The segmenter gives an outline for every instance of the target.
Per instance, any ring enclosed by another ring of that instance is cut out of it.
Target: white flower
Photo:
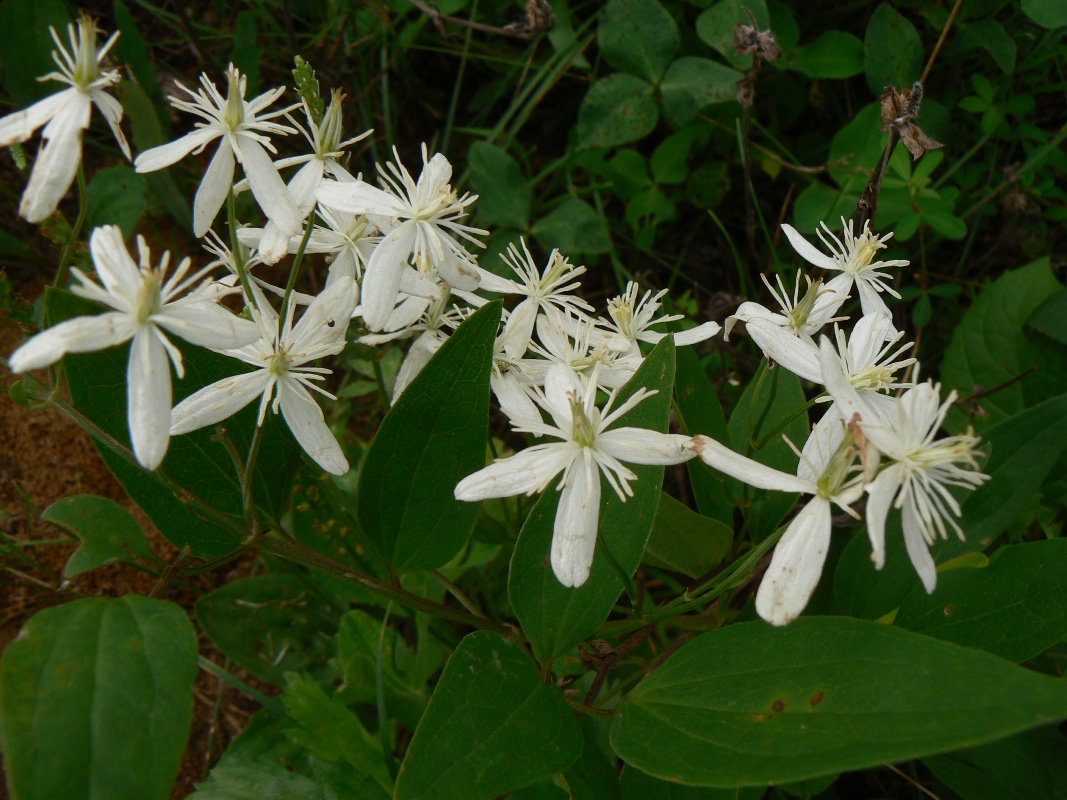
[[[537,396],[537,403],[550,414],[554,424],[526,420],[518,430],[551,436],[562,441],[532,446],[515,455],[496,462],[458,482],[454,493],[458,500],[473,501],[543,491],[562,470],[563,476],[557,487],[562,490],[555,519],[551,553],[552,570],[563,585],[576,588],[586,582],[591,568],[598,528],[601,493],[600,472],[623,502],[633,492],[628,483],[637,476],[621,462],[663,465],[681,463],[693,455],[680,447],[687,437],[630,427],[608,430],[625,413],[655,392],[639,389],[613,411],[614,392],[602,411],[595,407],[596,380],[587,385],[568,367],[559,364],[548,370],[544,393]]]
[[[936,567],[927,547],[939,538],[948,538],[946,524],[962,539],[964,535],[955,519],[961,512],[960,505],[947,489],[951,486],[975,489],[990,477],[978,471],[975,451],[980,439],[971,433],[936,438],[947,412],[957,398],[953,391],[942,404],[939,385],[929,382],[915,385],[900,397],[885,411],[872,404],[851,385],[837,360],[827,360],[826,387],[846,418],[857,423],[866,439],[889,459],[890,463],[868,485],[867,524],[875,567],[881,570],[885,557],[885,521],[891,506],[901,509],[903,534],[908,554],[927,591],[932,592],[936,585]],[[824,353],[831,352],[832,346],[824,340],[821,346]]]
[[[912,346],[910,342],[896,347],[904,333],[889,333],[893,328],[889,313],[877,313],[862,317],[856,324],[847,342],[843,332],[835,327],[837,350],[832,352],[832,358],[836,359],[854,387],[861,393],[876,393],[911,386],[897,380],[896,372],[916,362],[914,358],[897,359]],[[747,326],[748,333],[769,359],[804,379],[822,385],[825,369],[822,363],[823,356],[819,348],[807,339],[790,335],[785,329],[765,320],[751,320]]]
[[[520,279],[519,283],[500,277],[480,268],[481,288],[494,293],[526,295],[524,299],[510,312],[503,331],[504,351],[512,358],[522,358],[530,343],[539,311],[546,311],[553,307],[563,312],[569,312],[584,318],[583,312],[593,312],[592,306],[572,292],[580,286],[580,282],[572,280],[585,272],[586,267],[573,265],[556,250],[551,251],[543,276],[539,271],[525,242],[521,238],[522,254],[514,244],[509,245],[508,253],[502,257]]]
[[[777,626],[788,624],[803,611],[816,587],[824,565],[831,539],[831,502],[854,516],[858,516],[850,507],[863,493],[862,476],[854,474],[855,449],[842,421],[835,417],[827,417],[815,427],[802,452],[796,475],[790,475],[754,461],[733,451],[711,438],[699,435],[684,446],[700,455],[702,460],[720,471],[758,488],[810,494],[812,498],[791,522],[777,545],[756,597],[756,610],[763,619]]]
[[[326,288],[306,309],[298,322],[293,326],[293,304],[289,305],[288,314],[279,333],[275,311],[265,302],[260,303],[258,338],[247,346],[225,352],[257,369],[221,380],[196,392],[173,409],[171,435],[178,435],[220,422],[241,410],[255,399],[260,398],[258,424],[262,424],[272,397],[274,413],[280,411],[299,444],[317,464],[330,473],[340,475],[348,471],[348,463],[333,434],[325,422],[323,412],[308,390],[314,390],[332,399],[336,399],[313,382],[322,380],[331,370],[306,365],[326,356],[340,352],[345,346],[345,335],[357,298],[357,287],[352,279],[343,279]]]
[[[827,283],[826,288],[843,297],[849,294],[854,283],[859,291],[863,315],[879,312],[890,313],[880,293],[885,292],[899,300],[900,296],[886,281],[891,275],[881,270],[886,268],[907,266],[910,262],[905,260],[873,261],[879,250],[886,249],[886,243],[892,236],[892,232],[880,237],[870,231],[866,222],[861,234],[857,237],[853,234],[853,222],[842,219],[843,229],[841,238],[832,233],[826,225],[822,223],[823,230],[818,232],[819,238],[833,255],[829,257],[813,246],[791,226],[785,223],[781,226],[793,247],[800,256],[813,265],[842,273]]]
[[[650,330],[651,326],[684,319],[683,315],[665,315],[655,318],[662,305],[661,300],[667,293],[666,288],[653,295],[649,290],[638,300],[639,287],[635,281],[629,281],[623,294],[608,301],[608,312],[612,322],[601,319],[599,323],[606,329],[606,340],[609,348],[616,352],[626,354],[639,349],[638,342],[656,344],[669,334]],[[674,334],[675,344],[679,346],[691,345],[706,340],[717,334],[721,329],[717,323],[711,321]]]
[[[201,75],[202,88],[195,92],[181,84],[177,84],[191,99],[169,98],[172,106],[206,120],[195,124],[195,130],[173,142],[153,148],[140,154],[135,161],[136,172],[152,172],[172,165],[190,153],[198,153],[216,139],[222,138],[194,198],[194,233],[198,238],[204,236],[224,203],[234,183],[235,157],[242,165],[256,200],[266,216],[288,237],[300,230],[303,217],[266,151],[277,152],[266,134],[284,135],[295,132],[293,128],[269,121],[292,110],[295,106],[264,114],[260,114],[281,96],[285,88],[274,89],[250,101],[244,101],[247,79],[231,64],[227,70],[228,94],[224,99],[207,75]]]
[[[130,159],[130,149],[120,127],[123,111],[121,104],[104,91],[122,80],[117,70],[101,70],[101,64],[119,36],[116,31],[98,51],[95,21],[83,14],[76,27],[68,25],[71,50],[65,48],[53,27],[50,31],[57,48],[52,55],[59,69],[38,79],[59,81],[71,87],[43,99],[28,108],[0,119],[0,148],[27,141],[37,129],[43,126],[42,143],[21,202],[19,214],[30,222],[40,222],[53,213],[73,181],[81,159],[82,147],[81,134],[89,125],[92,104],[97,107],[108,123],[124,155]],[[11,36],[33,36],[32,31],[8,32]]]
[[[422,275],[436,270],[450,285],[466,291],[473,291],[479,285],[479,275],[469,253],[452,235],[457,235],[480,246],[475,234],[484,235],[488,232],[462,224],[459,220],[466,215],[466,207],[478,198],[467,194],[459,197],[450,185],[452,166],[440,152],[429,159],[425,145],[423,151],[424,166],[417,183],[402,164],[395,149],[396,163],[387,163],[388,170],[378,167],[383,190],[361,181],[324,183],[317,192],[318,201],[329,208],[349,214],[369,216],[386,235],[376,248],[367,266],[362,287],[364,319],[371,331],[381,330],[396,304],[403,268],[412,258]]]
[[[642,364],[643,356],[638,348],[622,355],[611,350],[605,343],[593,320],[585,316],[575,317],[569,308],[563,312],[549,305],[546,312],[537,316],[536,327],[539,344],[529,343],[529,351],[543,358],[519,360],[525,373],[537,383],[543,383],[546,372],[555,363],[565,364],[573,371],[584,376],[594,377],[600,387],[606,390],[621,388]],[[506,323],[502,335],[505,351],[509,341]]]
[[[120,227],[109,226],[95,229],[89,242],[92,256],[102,287],[76,268],[71,270],[79,282],[73,292],[114,309],[94,317],[77,317],[43,331],[19,348],[10,359],[10,368],[17,373],[48,366],[68,353],[89,352],[113,347],[132,339],[128,369],[128,421],[133,450],[140,464],[151,470],[161,464],[169,444],[172,396],[168,355],[179,377],[184,375],[181,353],[166,337],[164,331],[176,334],[194,344],[211,348],[231,348],[246,345],[259,335],[255,324],[237,317],[214,302],[220,293],[209,286],[179,297],[204,274],[204,270],[187,278],[191,259],[184,259],[169,279],[165,279],[170,254],[165,252],[157,269],[151,266],[149,249],[139,236],[140,268],[127,252]]]
[[[776,276],[778,287],[776,291],[764,274],[760,276],[782,311],[775,312],[754,301],[743,302],[732,316],[728,317],[725,323],[724,338],[728,340],[730,333],[737,322],[751,323],[755,321],[763,321],[780,327],[791,335],[813,342],[811,337],[825,325],[829,323],[847,320],[849,318],[834,316],[847,298],[847,294],[840,294],[822,285],[821,280],[814,282],[799,269],[794,290],[791,298],[780,277]],[[807,282],[805,294],[800,297],[801,277]]]

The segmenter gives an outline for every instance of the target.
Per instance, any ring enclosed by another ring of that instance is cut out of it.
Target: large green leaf
[[[308,591],[296,575],[266,574],[229,583],[200,599],[196,606],[196,613],[201,626],[215,645],[231,660],[263,680],[282,685],[285,672],[313,669],[323,664],[333,651],[330,638],[336,628],[336,612]]]
[[[83,543],[67,562],[64,568],[64,577],[70,578],[108,564],[140,558],[152,560],[155,556],[140,526],[127,510],[108,499],[90,495],[75,495],[55,502],[42,512],[41,519],[74,533]]]
[[[579,588],[567,588],[558,581],[549,563],[555,516],[560,494],[553,485],[546,489],[524,524],[512,557],[508,593],[513,607],[538,661],[548,662],[591,635],[606,618],[639,565],[656,516],[663,478],[663,467],[628,465],[639,478],[631,484],[634,494],[623,503],[601,475],[602,497],[597,548],[589,578]],[[616,403],[621,403],[641,386],[659,391],[620,418],[614,427],[633,426],[666,432],[675,362],[673,336],[660,342],[619,394]]]
[[[733,538],[733,529],[719,520],[700,515],[663,491],[660,499],[653,527],[643,560],[647,564],[668,568],[696,579],[723,561],[729,553]]]
[[[654,99],[654,87],[645,80],[623,73],[613,73],[593,84],[587,93],[579,110],[577,129],[578,139],[582,147],[612,147],[642,139],[654,129],[658,121],[658,113]]]
[[[801,410],[806,401],[797,376],[780,367],[769,368],[765,361],[746,389],[732,413],[728,424],[729,444],[736,451],[783,472],[794,473],[799,460],[783,438],[787,437],[797,448],[802,447],[809,435],[807,412]],[[757,542],[772,533],[795,502],[798,495],[790,493],[769,492],[743,487],[742,505],[751,534]]]
[[[1024,324],[1038,307],[1063,288],[1052,274],[1049,259],[1045,257],[1019,269],[1008,271],[983,289],[956,329],[940,370],[944,384],[964,395],[999,387],[1037,366],[1036,372],[977,400],[985,415],[968,419],[960,409],[953,409],[947,418],[949,429],[958,430],[970,423],[980,428],[999,422],[1029,406],[1067,390],[1064,364],[1067,352],[1062,346],[1024,329]]]
[[[103,459],[130,496],[144,509],[161,533],[178,548],[188,544],[193,555],[205,558],[217,557],[239,546],[243,536],[236,529],[244,527],[241,492],[232,461],[223,445],[216,440],[214,427],[173,438],[164,462],[155,473],[148,472],[94,440]],[[119,443],[130,446],[126,414],[126,373],[129,344],[97,352],[65,356],[64,363],[71,398],[76,408]],[[256,503],[268,517],[277,518],[285,509],[301,451],[279,414],[267,414],[253,484]],[[186,378],[174,380],[174,403],[214,381],[249,370],[241,361],[189,345],[174,336],[170,339],[182,352]],[[50,289],[46,295],[47,312],[51,325],[78,315],[98,313],[101,307],[64,291]],[[247,452],[255,429],[257,412],[255,403],[225,422],[224,427],[239,453]],[[193,496],[234,519],[230,526],[199,516],[190,501]]]
[[[490,224],[522,230],[528,228],[532,188],[523,176],[518,163],[504,150],[483,140],[471,145],[468,154],[472,186],[479,196],[477,207],[480,217]]]
[[[727,787],[794,781],[846,770],[860,769],[980,744],[1067,717],[1067,684],[1027,670],[997,657],[877,623],[840,617],[809,617],[778,629],[759,622],[734,624],[704,635],[687,645],[633,690],[616,711],[612,729],[612,747],[629,763],[658,777],[699,785]]]
[[[919,79],[923,64],[923,44],[918,32],[912,23],[886,3],[881,3],[870,18],[865,35],[865,68],[869,87],[874,94],[880,95],[888,84],[899,88],[910,87],[911,83]]]
[[[85,225],[89,229],[115,223],[122,228],[124,236],[128,239],[134,234],[145,211],[146,178],[124,163],[96,171],[87,188],[88,202]]]
[[[934,775],[965,800],[1030,800],[1037,798],[1060,800],[1067,798],[1067,739],[1052,726],[1033,730],[997,742],[923,760]]]
[[[622,792],[622,800],[761,800],[765,792],[765,787],[722,788],[698,787],[664,781],[642,772],[628,764],[623,771],[620,780]]]
[[[939,576],[937,589],[931,596],[918,586],[905,597],[894,623],[909,630],[969,647],[980,648],[1019,663],[1041,653],[1067,636],[1067,538],[1014,545],[999,551],[987,567],[979,569],[953,569]]]
[[[364,459],[357,491],[357,513],[367,537],[398,573],[435,568],[447,563],[465,544],[478,518],[479,505],[454,499],[455,484],[484,465],[490,394],[489,380],[494,343],[501,314],[501,303],[495,300],[476,312],[447,340],[387,413]]]
[[[815,40],[797,49],[788,61],[788,66],[811,78],[834,79],[849,78],[864,71],[864,43],[850,33],[837,30],[831,30],[823,33]]]
[[[1054,29],[1067,26],[1067,8],[1058,0],[1022,0],[1021,7],[1025,14],[1031,18],[1037,24],[1049,29]]]
[[[6,33],[0,37],[0,60],[3,64],[3,87],[19,107],[26,107],[43,97],[67,88],[62,84],[53,81],[37,82],[38,77],[57,70],[51,56],[54,46],[47,29],[52,25],[68,48],[67,26],[71,19],[70,7],[61,0],[7,0],[0,5],[0,29]]]
[[[582,754],[582,733],[560,690],[541,682],[535,668],[523,651],[497,634],[480,630],[465,637],[448,661],[401,766],[396,785],[395,800],[489,800],[569,767]]]
[[[592,206],[580,199],[571,197],[533,225],[533,233],[546,251],[557,249],[573,258],[578,254],[587,254],[592,255],[608,252],[611,248],[611,240],[603,219]]]
[[[658,81],[678,48],[680,42],[678,29],[672,17],[657,0],[610,0],[601,13],[598,35],[599,49],[605,60],[613,67],[654,84]]]
[[[705,106],[735,100],[737,92],[737,83],[743,76],[740,72],[709,59],[687,56],[672,62],[659,86],[665,115],[678,125],[687,125]]]
[[[178,605],[128,594],[122,598],[86,598],[43,611],[31,618],[15,641],[7,646],[0,664],[0,734],[10,795],[19,800],[164,800],[169,797],[188,738],[193,712],[192,687],[197,671],[197,638],[187,616]]]

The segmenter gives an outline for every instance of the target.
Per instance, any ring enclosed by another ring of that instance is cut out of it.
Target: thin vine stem
[[[87,216],[88,207],[87,188],[83,166],[80,162],[77,173],[77,182],[79,202],[79,211],[68,241],[64,249],[53,286],[58,288],[62,288],[71,261]]]

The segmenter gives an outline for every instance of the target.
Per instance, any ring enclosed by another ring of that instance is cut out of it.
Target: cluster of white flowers
[[[843,222],[843,238],[819,234],[834,255],[824,255],[789,225],[782,226],[795,250],[813,266],[841,272],[825,285],[799,274],[792,298],[779,280],[778,291],[767,285],[781,309],[775,312],[753,302],[743,303],[727,323],[727,334],[737,321],[744,321],[750,335],[772,363],[825,388],[830,404],[798,454],[799,464],[795,475],[775,470],[732,451],[706,436],[697,436],[687,445],[710,465],[757,488],[813,495],[791,522],[777,546],[756,598],[756,611],[772,624],[785,625],[801,614],[818,583],[830,544],[832,503],[859,520],[853,505],[867,494],[866,519],[875,567],[884,566],[886,517],[891,507],[900,508],[906,551],[928,592],[936,586],[936,569],[928,548],[950,528],[963,537],[955,518],[962,510],[948,487],[975,488],[987,479],[976,464],[977,437],[970,434],[937,438],[944,416],[957,397],[954,392],[942,403],[939,384],[906,382],[900,370],[918,366],[913,358],[900,358],[912,345],[899,343],[904,334],[895,330],[881,294],[893,292],[886,282],[886,268],[904,266],[909,262],[874,260],[892,234],[879,237],[866,228],[856,237],[852,224]],[[862,314],[847,337],[837,324],[849,319],[838,315],[853,288],[860,295]],[[834,340],[816,334],[833,322]],[[801,280],[807,285],[801,298]]]
[[[668,334],[654,328],[681,318],[660,314],[664,293],[644,292],[631,282],[601,317],[577,294],[584,269],[554,250],[541,270],[523,240],[503,257],[515,279],[484,269],[467,247],[488,233],[463,222],[475,197],[452,190],[452,164],[424,149],[417,179],[399,160],[378,167],[378,187],[347,170],[345,149],[371,132],[344,140],[340,92],[318,120],[307,102],[269,111],[285,90],[278,88],[246,101],[246,79],[230,66],[225,97],[207,75],[171,104],[201,119],[180,140],[140,153],[134,165],[141,172],[163,169],[219,140],[194,200],[194,231],[211,260],[198,271],[186,257],[168,278],[169,253],[154,267],[145,242],[138,240],[139,263],[132,259],[117,226],[97,228],[89,246],[98,282],[76,268],[74,292],[111,309],[97,316],[74,318],[39,333],[13,353],[9,365],[18,372],[49,366],[68,353],[98,350],[131,341],[128,374],[128,423],[135,456],[149,470],[162,464],[171,437],[219,423],[258,399],[259,424],[269,408],[282,416],[307,454],[328,473],[343,474],[350,467],[313,393],[336,399],[320,386],[331,371],[316,364],[345,348],[351,319],[362,320],[364,345],[414,337],[396,380],[394,402],[463,320],[491,294],[520,298],[500,320],[491,373],[492,392],[514,431],[550,438],[466,477],[455,488],[456,499],[471,501],[544,491],[562,472],[551,554],[552,569],[564,586],[581,586],[593,562],[601,499],[601,476],[623,501],[637,476],[625,464],[677,464],[694,457],[757,487],[813,496],[784,533],[757,596],[757,611],[773,624],[786,624],[802,611],[817,583],[828,548],[832,503],[858,517],[852,506],[867,493],[867,521],[876,567],[883,564],[885,520],[891,506],[901,508],[906,549],[928,590],[937,577],[927,546],[956,525],[960,509],[947,486],[975,487],[985,479],[974,461],[975,436],[935,437],[953,396],[942,403],[937,385],[905,383],[898,372],[913,365],[880,295],[891,292],[884,269],[908,262],[874,260],[887,238],[846,226],[842,240],[827,232],[828,257],[788,226],[783,229],[797,252],[815,266],[841,273],[826,283],[798,275],[796,290],[768,285],[780,311],[746,301],[726,323],[726,336],[739,320],[772,362],[824,387],[832,402],[802,448],[795,476],[763,466],[711,440],[615,424],[653,392],[639,387],[616,405],[616,393],[641,367],[643,343],[653,345]],[[32,221],[49,215],[66,192],[80,162],[80,136],[95,102],[129,155],[119,127],[123,109],[104,90],[120,78],[100,65],[115,36],[97,52],[95,25],[86,17],[70,33],[73,57],[57,39],[59,72],[48,75],[73,87],[0,121],[0,145],[25,140],[47,122],[21,213]],[[182,378],[182,355],[168,334],[233,358],[234,373],[172,406],[170,366]],[[231,231],[233,250],[211,229],[224,203],[248,187],[267,222]],[[327,256],[329,277],[315,296],[296,290],[298,259]],[[287,287],[275,286],[249,270],[295,255]],[[302,132],[312,152],[279,160],[272,138]],[[863,312],[848,336],[835,326],[852,289],[859,293]],[[673,334],[679,346],[716,336],[720,326],[710,322]],[[240,294],[246,307],[239,316],[219,300]],[[835,324],[834,339],[814,339],[827,324]],[[290,115],[303,105],[307,128]],[[287,183],[279,170],[298,167]]]

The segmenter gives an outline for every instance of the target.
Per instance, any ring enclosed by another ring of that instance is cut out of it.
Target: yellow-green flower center
[[[593,421],[586,415],[584,405],[573,393],[570,399],[572,417],[572,440],[583,447],[592,447],[596,440],[596,427]]]

